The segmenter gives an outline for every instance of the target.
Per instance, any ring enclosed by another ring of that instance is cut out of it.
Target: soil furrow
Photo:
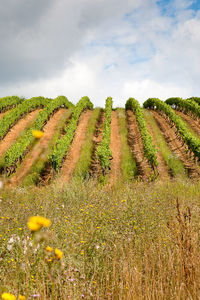
[[[186,122],[187,122],[197,135],[200,136],[200,120],[194,120],[191,116],[180,111],[175,111],[177,115],[178,115]]]
[[[96,126],[96,128],[93,139],[93,150],[92,154],[90,172],[90,176],[94,178],[97,178],[102,175],[101,167],[97,156],[97,149],[102,140],[103,130],[103,126],[105,119],[105,115],[102,109],[98,120]]]
[[[166,120],[164,115],[155,111],[151,111],[155,119],[164,135],[165,138],[168,144],[170,149],[177,155],[182,162],[185,168],[187,169],[189,177],[194,178],[195,178],[199,177],[200,173],[199,167],[198,166],[194,161],[191,156],[192,155],[188,153],[187,148],[179,136],[177,136],[176,130],[176,126],[171,126]]]
[[[28,174],[30,169],[34,163],[41,155],[45,155],[46,150],[47,151],[49,143],[56,129],[58,123],[61,118],[66,111],[66,109],[59,109],[49,120],[46,124],[43,129],[44,135],[27,155],[19,168],[11,179],[11,183],[14,185],[19,184],[23,179]]]
[[[40,110],[39,109],[32,112],[27,115],[22,119],[19,120],[9,131],[3,139],[3,140],[0,141],[0,157],[3,155],[16,140],[25,129],[28,125],[30,123],[35,119],[38,114]]]
[[[169,167],[167,166],[159,149],[159,146],[157,141],[154,135],[151,125],[146,122],[147,126],[147,128],[152,138],[154,146],[155,144],[157,151],[157,153],[156,153],[158,164],[159,162],[158,168],[159,178],[161,181],[167,179],[169,179],[170,171]]]
[[[112,152],[111,169],[109,176],[109,183],[113,184],[121,175],[121,142],[119,129],[117,113],[116,111],[112,111],[111,120],[111,138],[110,147]]]
[[[5,115],[10,111],[6,111],[1,113],[0,114],[0,121],[4,116]]]
[[[136,161],[138,172],[139,177],[140,177],[145,180],[148,179],[151,173],[151,167],[148,162],[145,156],[144,155],[144,151],[142,139],[140,131],[134,113],[130,110],[129,109],[126,113],[127,117],[128,131],[128,142],[132,152],[136,160]]]
[[[62,187],[66,182],[70,181],[71,177],[72,177],[75,166],[78,161],[80,154],[83,142],[85,138],[86,130],[89,120],[92,114],[92,111],[88,110],[82,113],[80,117],[78,125],[76,130],[75,135],[73,140],[68,154],[62,166],[60,173],[60,177],[58,180],[60,186]]]

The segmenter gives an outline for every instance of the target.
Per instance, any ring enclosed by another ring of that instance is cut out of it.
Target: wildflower
[[[22,295],[19,295],[19,300],[26,300],[26,297]]]
[[[63,252],[60,250],[56,248],[55,247],[54,253],[55,251],[56,258],[61,259],[63,255]]]
[[[43,137],[44,133],[44,132],[37,130],[33,130],[32,133],[35,138],[39,139]]]
[[[2,300],[16,300],[16,298],[13,294],[7,293],[3,293],[1,296]]]
[[[46,249],[47,252],[52,252],[53,248],[49,246],[47,246]]]
[[[49,227],[51,225],[51,221],[50,220],[40,216],[33,216],[29,218],[27,225],[31,231],[37,231],[43,227]]]

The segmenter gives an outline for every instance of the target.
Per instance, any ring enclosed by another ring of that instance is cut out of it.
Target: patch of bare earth
[[[46,155],[47,150],[49,145],[49,143],[53,136],[56,129],[58,123],[61,118],[66,111],[66,109],[59,109],[49,120],[43,128],[44,135],[43,136],[34,147],[27,155],[22,163],[20,167],[15,174],[11,179],[11,184],[16,185],[20,183],[25,177],[29,172],[35,161],[42,155]]]
[[[0,120],[9,112],[8,111],[0,113]]]
[[[101,110],[99,118],[97,122],[95,131],[93,139],[93,150],[92,154],[90,172],[90,176],[93,178],[97,178],[101,176],[102,174],[101,166],[100,165],[97,155],[97,149],[102,140],[103,130],[103,126],[105,119],[105,115],[103,111],[104,110]]]
[[[40,110],[39,109],[32,112],[27,115],[22,119],[21,119],[12,127],[4,138],[0,142],[0,158],[9,148],[16,140],[29,124],[35,119],[38,114]]]
[[[169,173],[170,175],[170,170],[166,163],[165,162],[161,153],[159,149],[159,146],[157,140],[154,135],[151,125],[146,122],[147,126],[147,128],[152,138],[153,142],[153,143],[156,147],[157,152],[156,154],[158,163],[159,163],[158,167],[159,179],[160,180],[162,181],[170,178]]]
[[[118,180],[116,179],[119,179],[121,175],[121,142],[119,129],[117,112],[116,111],[112,111],[111,120],[111,138],[110,147],[112,152],[111,169],[109,176],[109,183],[112,184]]]
[[[200,136],[200,120],[198,119],[195,120],[193,117],[180,111],[175,111],[177,115],[178,115],[186,122],[187,122],[197,135]]]
[[[71,177],[72,177],[75,166],[79,159],[83,142],[85,138],[87,126],[92,114],[92,111],[88,110],[86,110],[81,114],[74,138],[71,145],[69,152],[66,157],[65,161],[63,163],[60,173],[60,177],[58,180],[59,185],[62,187],[65,183],[70,181]]]
[[[152,172],[152,171],[151,167],[146,158],[144,155],[144,150],[143,146],[142,137],[137,123],[136,118],[134,114],[131,110],[127,110],[126,115],[127,115],[128,135],[128,143],[130,147],[132,153],[136,160],[137,167],[139,178],[140,176],[143,180],[147,180]]]
[[[178,134],[177,130],[175,126],[170,124],[168,118],[163,114],[161,112],[151,111],[166,140],[169,146],[169,147],[177,156],[182,162],[184,166],[188,171],[188,173],[189,177],[194,178],[198,178],[200,174],[200,169],[196,162],[195,161],[194,157],[193,157],[185,144],[182,139]]]

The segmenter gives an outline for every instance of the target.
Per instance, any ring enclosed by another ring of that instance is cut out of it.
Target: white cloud
[[[12,94],[22,95],[28,97],[40,95],[52,97],[62,94],[66,95],[75,104],[83,95],[88,95],[95,105],[104,106],[106,96],[113,96],[115,106],[124,106],[126,100],[130,97],[138,99],[141,103],[149,97],[157,97],[163,99],[173,96],[187,97],[196,95],[200,95],[199,79],[200,75],[200,58],[199,54],[200,44],[200,14],[187,9],[191,2],[184,0],[180,4],[179,0],[172,2],[170,9],[175,11],[173,17],[168,13],[164,16],[154,0],[136,1],[126,0],[109,1],[101,0],[95,1],[84,0],[69,22],[73,28],[72,33],[68,41],[69,31],[64,31],[62,35],[67,32],[65,43],[61,43],[63,59],[69,63],[48,76],[39,77],[28,82],[21,81],[8,86],[0,86],[0,92],[2,96]],[[48,41],[50,47],[56,40],[51,40],[51,29],[54,37],[62,32],[62,28],[58,26],[54,27],[50,21],[56,15],[62,16],[61,9],[66,1],[62,0],[54,12],[53,8],[46,17],[46,24],[42,29],[50,27]],[[58,46],[54,48],[54,56],[59,55]],[[68,8],[74,11],[75,7],[70,1]],[[64,49],[69,42],[69,48],[65,50],[67,55],[63,55]],[[47,52],[46,58],[48,63],[50,59]],[[81,43],[75,39],[81,37]],[[124,15],[129,11],[129,15]]]

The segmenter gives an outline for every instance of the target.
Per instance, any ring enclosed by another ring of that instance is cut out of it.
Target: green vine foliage
[[[111,128],[111,122],[112,104],[113,102],[111,97],[109,97],[106,99],[105,110],[105,118],[103,134],[101,143],[100,144],[97,149],[97,156],[101,166],[103,174],[104,175],[107,173],[110,168],[110,161],[112,157],[112,153],[110,148]]]
[[[74,111],[73,112],[72,117],[69,124],[65,129],[65,134],[61,139],[59,138],[49,159],[50,160],[55,171],[57,171],[61,168],[62,164],[63,161],[70,147],[72,141],[74,137],[75,131],[77,127],[78,121],[81,114],[85,109],[93,109],[93,105],[90,100],[87,96],[83,97],[82,97],[75,107]]]
[[[3,138],[12,126],[21,118],[30,112],[38,108],[45,107],[48,103],[52,101],[52,100],[47,98],[41,97],[34,97],[30,99],[24,101],[5,115],[0,121],[0,139],[4,139]]]
[[[196,116],[200,118],[200,107],[197,103],[191,99],[184,100],[181,98],[177,98],[173,97],[175,98],[170,98],[165,101],[165,103],[178,110],[191,112]]]
[[[43,127],[53,113],[61,107],[72,108],[75,106],[70,102],[69,102],[67,98],[63,96],[58,96],[58,97],[50,101],[48,101],[48,103],[44,109],[40,112],[39,113],[32,127],[28,129],[27,129],[26,133],[15,142],[6,152],[4,156],[4,167],[8,167],[7,168],[15,166],[15,165],[17,161],[22,159],[24,154],[28,148],[34,140],[34,137],[32,133],[33,130],[42,130]]]
[[[185,100],[190,100],[195,101],[199,106],[200,104],[200,97],[190,97],[192,98],[188,98]]]
[[[164,102],[157,98],[149,98],[144,102],[143,107],[146,108],[155,109],[161,111],[169,117],[170,119],[175,125],[180,135],[188,146],[188,147],[194,154],[198,159],[200,162],[200,139],[195,137],[189,132],[188,133],[187,128],[185,124],[182,120],[173,110],[168,104]]]
[[[2,112],[6,111],[11,108],[16,106],[22,102],[26,100],[24,98],[20,98],[17,96],[8,96],[6,97],[0,98],[0,112]]]
[[[136,99],[132,98],[129,98],[127,101],[125,106],[126,110],[132,110],[135,114],[136,120],[138,124],[142,138],[144,149],[144,155],[147,159],[150,164],[153,168],[157,167],[158,163],[156,153],[157,152],[155,147],[153,144],[152,138],[148,131],[144,117],[143,109],[140,107],[139,103]]]

